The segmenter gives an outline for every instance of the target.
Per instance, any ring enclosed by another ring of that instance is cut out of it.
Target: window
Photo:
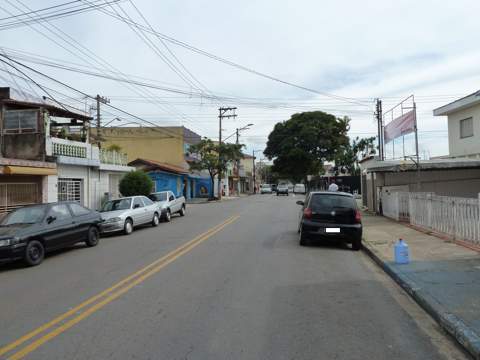
[[[70,208],[74,216],[81,216],[90,214],[91,212],[90,210],[78,204],[72,203],[74,204],[70,204]]]
[[[45,214],[45,206],[32,206],[30,207],[21,208],[11,213],[6,217],[2,219],[1,225],[24,224],[29,224],[36,223],[40,222],[43,218]]]
[[[75,201],[80,203],[82,199],[82,179],[59,178],[58,181],[58,201]]]
[[[136,199],[135,197],[133,204],[133,208],[139,208],[144,207],[143,203],[141,199],[142,198],[137,197]]]
[[[101,211],[104,212],[122,210],[127,210],[131,208],[131,203],[132,199],[130,198],[124,198],[126,199],[121,199],[109,201],[104,204]]]
[[[332,211],[336,209],[342,208],[355,209],[355,205],[352,197],[348,196],[337,195],[323,194],[314,195],[311,199],[310,208],[315,212],[319,212]]]
[[[152,205],[153,203],[153,201],[146,197],[142,197],[143,203],[146,205],[144,206]]]
[[[48,216],[52,216],[56,218],[57,222],[59,220],[66,220],[71,218],[71,214],[67,206],[65,205],[54,205],[51,209],[48,215]]]
[[[150,199],[154,201],[167,201],[167,192],[159,192],[161,193],[156,193],[149,195]]]
[[[38,110],[6,110],[4,114],[4,125],[3,133],[33,133],[38,131]]]
[[[466,119],[460,120],[460,138],[464,138],[471,137],[474,135],[473,132],[473,118],[471,117]]]

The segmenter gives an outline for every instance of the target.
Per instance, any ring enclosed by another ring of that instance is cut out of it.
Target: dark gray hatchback
[[[300,245],[304,246],[307,245],[309,240],[318,239],[326,239],[351,243],[354,250],[358,250],[361,248],[362,228],[361,217],[354,198],[351,194],[340,192],[331,192],[323,191],[309,193],[304,201],[296,201],[302,208],[299,218],[299,224],[298,228]]]
[[[20,208],[10,213],[0,220],[0,263],[23,259],[27,265],[32,266],[40,264],[43,260],[46,252],[74,245],[79,242],[85,242],[88,247],[97,246],[99,239],[99,231],[98,227],[101,222],[101,218],[99,213],[86,208],[75,202],[60,202],[45,204],[33,205]]]

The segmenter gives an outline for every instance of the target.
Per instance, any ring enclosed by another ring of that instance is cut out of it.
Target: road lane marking
[[[54,319],[0,349],[0,356],[13,350],[25,342],[74,315],[87,306],[106,296],[106,298],[76,316],[9,357],[8,360],[17,360],[22,358],[46,342],[58,335],[106,305],[159,271],[166,266],[191,250],[230,224],[236,221],[240,216],[232,216],[223,222],[215,226],[174,250],[131,275],[118,282],[109,288],[94,296]]]

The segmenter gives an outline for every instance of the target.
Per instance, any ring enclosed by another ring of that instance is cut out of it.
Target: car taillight
[[[355,223],[361,223],[361,213],[358,209],[356,210],[355,211]]]
[[[305,208],[303,213],[305,218],[310,219],[312,216],[312,210],[309,208]]]

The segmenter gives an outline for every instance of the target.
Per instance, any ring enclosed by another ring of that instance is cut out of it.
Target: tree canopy
[[[208,170],[211,180],[212,188],[212,192],[211,196],[213,197],[214,179],[216,175],[224,173],[226,170],[229,162],[241,159],[243,155],[242,152],[243,144],[236,144],[224,143],[218,144],[209,139],[202,139],[200,142],[194,145],[190,146],[190,152],[197,155],[198,159],[190,164],[190,168],[193,170]]]
[[[342,146],[335,159],[335,166],[339,169],[349,173],[353,175],[358,175],[360,172],[359,163],[358,165],[359,159],[368,155],[372,155],[376,153],[375,146],[375,137],[363,138],[356,137],[353,141],[343,146]]]
[[[275,124],[273,131],[269,134],[267,146],[263,153],[271,160],[273,159],[273,170],[282,176],[298,181],[305,180],[307,175],[318,175],[325,161],[333,161],[341,149],[349,144],[347,133],[349,129],[349,117],[339,118],[333,115],[320,111],[293,114],[289,120]]]
[[[148,196],[152,192],[153,186],[153,182],[147,174],[140,170],[127,173],[121,180],[119,185],[119,189],[120,193],[124,196],[132,196],[141,195]]]

